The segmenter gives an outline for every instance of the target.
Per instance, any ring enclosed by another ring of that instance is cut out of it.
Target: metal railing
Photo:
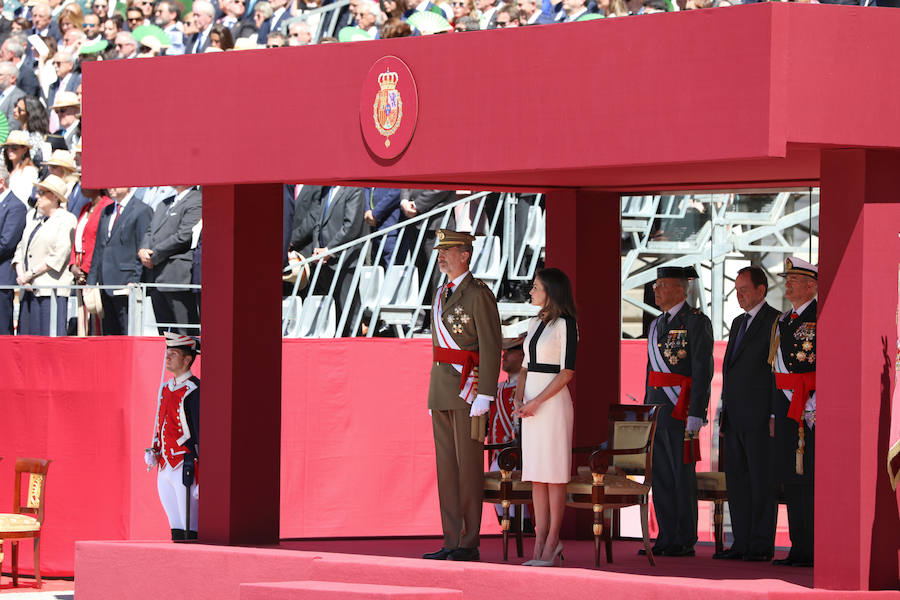
[[[46,335],[53,337],[58,337],[55,325],[58,318],[58,306],[59,290],[67,289],[73,292],[89,289],[113,290],[113,295],[128,295],[128,316],[127,335],[133,336],[150,335],[157,335],[157,329],[180,328],[200,331],[200,323],[175,323],[157,322],[150,298],[149,289],[159,288],[200,291],[201,286],[192,284],[144,283],[134,283],[124,285],[0,285],[0,290],[12,290],[19,291],[19,298],[26,291],[49,290],[50,305],[49,330]],[[68,295],[67,320],[75,318],[77,309],[77,294]],[[19,303],[14,303],[14,321],[18,324],[19,310]]]
[[[291,295],[285,299],[283,314],[283,336],[291,337],[375,336],[376,332],[392,328],[395,337],[411,337],[429,326],[430,294],[445,277],[437,274],[437,251],[425,244],[432,241],[434,227],[446,228],[453,214],[458,211],[472,223],[467,229],[477,236],[470,267],[474,276],[483,280],[497,296],[504,282],[531,281],[543,256],[545,240],[540,196],[529,195],[534,201],[524,209],[518,205],[523,199],[515,194],[499,194],[492,209],[486,202],[491,194],[482,192],[449,202],[427,213],[419,215],[328,250],[327,254],[304,258],[298,266],[310,265],[312,272],[303,298],[299,296],[301,277],[295,282]],[[507,320],[506,333],[512,335],[524,329],[524,320],[536,313],[536,308],[524,302],[501,302],[499,308],[501,319]],[[337,296],[342,277],[352,277],[345,297]],[[390,255],[385,255],[386,241],[396,232],[396,240]],[[322,275],[326,260],[334,264],[332,275]],[[318,284],[324,277],[330,277],[327,288]],[[524,217],[526,224],[516,223]]]

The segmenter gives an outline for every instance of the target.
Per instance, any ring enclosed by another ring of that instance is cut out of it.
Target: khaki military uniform
[[[432,362],[428,401],[432,414],[441,516],[445,548],[478,548],[482,509],[485,417],[470,418],[470,403],[479,393],[492,397],[496,394],[500,369],[502,345],[501,331],[496,299],[488,287],[469,273],[449,297],[445,298],[445,285],[436,292],[433,307],[432,334],[434,347],[456,347],[460,350],[479,352],[479,366],[467,386],[459,370],[447,362]],[[473,434],[473,426],[480,429],[480,440]]]

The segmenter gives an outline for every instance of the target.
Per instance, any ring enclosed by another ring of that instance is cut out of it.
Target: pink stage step
[[[462,600],[463,596],[460,590],[437,588],[368,584],[321,581],[294,581],[290,582],[245,584],[240,585],[240,600]]]
[[[701,565],[684,559],[668,559],[671,564],[665,576],[574,567],[539,569],[507,564],[430,561],[418,559],[277,548],[253,548],[155,542],[100,542],[77,542],[75,554],[75,588],[77,600],[106,600],[117,597],[132,600],[158,600],[178,590],[179,596],[196,600],[243,600],[242,585],[307,581],[435,588],[458,591],[460,600],[546,600],[550,598],[656,599],[727,600],[791,600],[796,598],[818,600],[879,598],[900,600],[900,592],[853,592],[816,589],[773,578],[781,571],[771,566],[772,578],[739,579],[728,576],[735,571],[715,560],[717,572],[709,571],[700,576],[690,565]],[[389,539],[379,543],[390,545]]]

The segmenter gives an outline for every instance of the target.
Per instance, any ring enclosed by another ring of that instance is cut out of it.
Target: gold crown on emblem
[[[391,72],[389,69],[378,76],[378,82],[382,90],[392,89],[396,89],[399,78],[398,72]]]

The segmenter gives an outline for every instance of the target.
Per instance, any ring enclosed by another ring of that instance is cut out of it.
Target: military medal
[[[665,343],[665,349],[663,353],[664,356],[670,364],[675,365],[687,356],[686,345],[687,347],[687,330],[681,329],[669,330]]]
[[[446,320],[449,325],[452,332],[456,334],[460,334],[463,333],[464,327],[472,318],[467,314],[465,312],[462,306],[456,306],[450,314],[446,315]]]

